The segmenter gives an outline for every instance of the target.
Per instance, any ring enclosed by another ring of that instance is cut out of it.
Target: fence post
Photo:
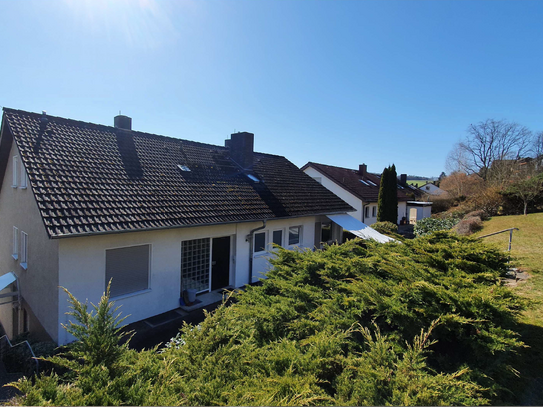
[[[509,253],[511,251],[512,241],[513,229],[510,230],[509,243],[508,249]]]

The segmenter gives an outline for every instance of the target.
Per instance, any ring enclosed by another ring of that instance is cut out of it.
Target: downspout
[[[266,225],[267,220],[263,220],[263,225],[254,229],[252,229],[246,237],[246,241],[249,242],[249,276],[248,285],[252,284],[253,272],[253,244],[254,240],[253,237],[255,232],[263,229],[267,226]]]

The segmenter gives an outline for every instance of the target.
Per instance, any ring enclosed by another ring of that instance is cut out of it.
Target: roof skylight
[[[177,167],[181,170],[186,172],[190,172],[191,171],[190,168],[184,165],[178,164]]]
[[[247,177],[253,181],[257,183],[261,181],[258,178],[251,174],[246,174]]]
[[[375,183],[369,180],[366,181],[373,186],[377,186]]]
[[[369,186],[369,185],[366,181],[362,180],[359,181],[365,185]]]

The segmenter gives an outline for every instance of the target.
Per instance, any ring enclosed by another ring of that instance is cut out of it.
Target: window
[[[277,245],[282,246],[282,239],[283,231],[281,230],[275,230],[277,231],[273,231],[273,243]]]
[[[13,229],[13,244],[12,257],[16,260],[18,259],[19,247],[19,232],[18,228],[14,226]]]
[[[12,186],[13,188],[17,188],[18,183],[18,179],[17,175],[18,171],[18,157],[16,156],[13,157],[13,161]]]
[[[26,271],[27,267],[27,256],[28,240],[28,236],[26,232],[21,231],[20,253],[20,264]]]
[[[266,234],[265,232],[261,232],[259,233],[255,233],[254,236],[254,253],[257,253],[265,251],[266,239]]]
[[[294,227],[289,227],[289,245],[295,245],[300,243],[300,236],[301,226],[292,226]]]
[[[369,206],[366,206],[365,209],[365,218],[369,218],[370,217],[369,214]]]
[[[22,189],[26,189],[27,187],[27,181],[26,170],[22,161],[21,159],[20,170],[20,186]]]
[[[210,265],[211,245],[210,238],[204,238],[200,239],[195,239],[186,241],[182,241],[181,247],[182,253],[181,282],[181,291],[188,289],[195,289],[199,292],[208,291],[210,287]]]
[[[111,279],[111,289],[110,293],[111,297],[115,297],[147,289],[149,288],[149,276],[150,244],[130,247],[106,250],[106,287]]]
[[[332,232],[331,223],[327,222],[329,223],[322,223],[321,226],[321,242],[329,242],[331,239],[332,241]]]
[[[376,217],[377,215],[377,206],[372,206],[372,217]]]

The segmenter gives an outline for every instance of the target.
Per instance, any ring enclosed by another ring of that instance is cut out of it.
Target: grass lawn
[[[528,272],[531,276],[526,282],[522,282],[513,288],[517,293],[533,301],[532,306],[522,314],[517,329],[522,336],[522,340],[529,346],[521,352],[518,362],[514,367],[520,372],[520,378],[513,383],[511,387],[516,394],[519,403],[525,405],[543,405],[543,213],[509,216],[497,216],[485,222],[483,230],[474,235],[476,237],[509,228],[516,227],[521,230],[513,232],[512,249],[513,262],[521,269]],[[509,233],[504,233],[483,239],[507,251]]]
[[[419,187],[429,182],[431,182],[434,180],[411,180],[407,179],[407,183],[410,184],[414,184],[418,187]]]

